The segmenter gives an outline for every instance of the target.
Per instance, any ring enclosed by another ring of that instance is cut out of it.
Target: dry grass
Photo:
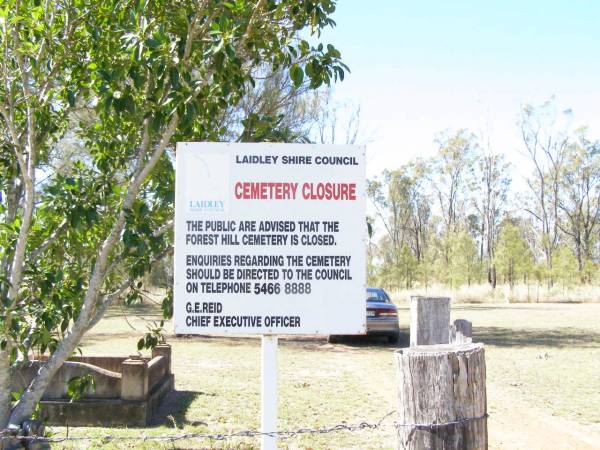
[[[542,442],[542,432],[534,425],[521,423],[523,414],[530,414],[538,420],[559,420],[562,431],[582,427],[588,436],[600,430],[600,304],[577,304],[505,305],[453,305],[452,318],[465,318],[473,321],[476,340],[486,343],[487,384],[491,449],[526,448],[506,442],[507,433],[516,433],[516,442],[521,443],[528,434],[532,443]],[[344,423],[373,422],[396,407],[396,381],[392,347],[375,340],[353,339],[338,345],[330,345],[322,338],[281,339],[279,356],[280,428],[318,427]],[[260,341],[256,338],[196,337],[185,339],[170,339],[173,348],[176,389],[159,415],[156,425],[145,429],[89,428],[70,428],[71,436],[134,435],[159,435],[200,432],[227,432],[259,428],[259,407]],[[106,318],[86,339],[83,348],[85,354],[112,354],[127,355],[135,351],[136,340],[146,321],[158,319],[158,309],[152,306],[142,306],[129,311],[128,321],[139,331],[130,330],[119,309],[112,309]],[[281,443],[281,449],[386,449],[396,447],[392,428],[374,431],[368,430],[320,435],[304,435]],[[190,440],[173,443],[106,442],[98,440],[57,448],[143,448],[147,449],[200,448],[252,449],[260,447],[257,439],[238,439],[226,441],[208,441]],[[406,345],[409,313],[404,303],[400,308],[400,322],[403,333],[400,345]],[[569,439],[552,433],[552,448],[571,448]],[[54,428],[59,435],[65,435],[65,428]],[[531,448],[551,448],[540,444]]]
[[[600,302],[600,286],[585,285],[570,287],[555,286],[551,288],[534,284],[523,284],[515,285],[512,289],[507,285],[499,285],[493,290],[488,283],[465,286],[455,289],[442,285],[434,285],[427,288],[418,288],[397,290],[392,293],[393,298],[399,301],[403,301],[414,295],[449,296],[455,303],[596,303]]]

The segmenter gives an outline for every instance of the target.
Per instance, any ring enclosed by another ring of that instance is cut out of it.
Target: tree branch
[[[174,220],[172,219],[168,221],[167,221],[164,225],[154,232],[153,236],[156,237],[162,236],[164,234],[173,229],[174,224]]]
[[[529,213],[534,216],[534,217],[540,221],[542,221],[542,220],[537,214],[532,211],[528,209],[525,209],[523,210]]]
[[[87,330],[88,331],[94,327],[101,319],[108,308],[112,305],[114,301],[121,297],[126,290],[135,282],[135,278],[126,278],[119,286],[116,290],[109,294],[105,295],[103,299],[99,305],[97,305],[94,315],[89,324]],[[170,247],[161,253],[152,261],[151,265],[154,266],[159,262],[169,255],[173,253],[173,247]]]
[[[109,234],[102,245],[94,266],[79,316],[70,330],[63,339],[56,350],[50,357],[45,365],[41,367],[37,375],[28,388],[24,392],[12,412],[10,418],[10,424],[19,424],[27,417],[29,405],[39,402],[46,386],[63,362],[68,358],[83,335],[89,328],[91,322],[94,318],[100,289],[105,279],[108,260],[124,228],[127,212],[132,206],[143,182],[153,169],[164,152],[174,133],[179,120],[178,115],[175,111],[165,130],[159,144],[148,161],[129,186],[126,196],[116,220]]]
[[[31,263],[35,262],[40,255],[53,243],[57,240],[60,235],[67,227],[68,221],[65,219],[52,233],[45,241],[36,248],[30,252],[28,259]]]
[[[11,312],[16,302],[22,280],[26,247],[35,206],[34,201],[34,194],[36,151],[36,144],[35,133],[36,129],[35,116],[32,105],[32,98],[30,86],[30,75],[19,49],[19,35],[18,28],[19,24],[17,21],[12,29],[12,36],[16,59],[21,74],[22,88],[26,105],[27,139],[27,159],[25,153],[21,153],[17,145],[14,147],[22,172],[25,188],[24,207],[18,236],[15,247],[8,294],[11,304],[7,309],[7,323],[11,322]],[[19,9],[21,3],[17,2],[15,10]]]

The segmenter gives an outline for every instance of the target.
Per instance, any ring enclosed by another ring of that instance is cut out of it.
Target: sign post
[[[268,144],[177,143],[174,276],[174,325],[176,334],[262,334],[262,432],[277,432],[277,334],[339,335],[364,334],[366,329],[365,297],[366,279],[365,147],[303,144]],[[276,437],[263,436],[263,449],[276,448]]]
[[[277,431],[277,407],[278,403],[277,396],[278,385],[277,380],[277,355],[278,337],[275,335],[262,335],[261,388],[261,432],[265,433]],[[276,442],[278,437],[274,436],[263,435],[261,439],[261,448],[264,450],[275,450],[277,447]]]

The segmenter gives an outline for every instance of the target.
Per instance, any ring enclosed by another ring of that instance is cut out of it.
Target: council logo
[[[203,212],[225,212],[225,200],[190,200],[188,206],[188,211]]]
[[[228,211],[229,188],[229,155],[221,153],[203,153],[193,154],[189,160],[189,164],[185,166],[185,170],[187,181],[187,189],[185,197],[186,207],[189,212],[208,213],[224,213]]]

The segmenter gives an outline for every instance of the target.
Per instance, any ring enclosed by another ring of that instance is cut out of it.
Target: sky
[[[600,1],[565,0],[525,1],[468,1],[338,0],[334,19],[338,25],[322,35],[322,41],[333,43],[342,53],[342,58],[352,71],[346,79],[335,86],[335,99],[361,106],[361,139],[367,142],[367,177],[373,177],[386,168],[393,169],[417,156],[427,156],[435,154],[434,135],[440,131],[466,128],[489,139],[492,150],[505,153],[515,166],[516,178],[525,176],[527,166],[517,124],[519,109],[526,104],[539,105],[554,96],[557,113],[570,108],[572,126],[588,125],[592,138],[600,138]]]

